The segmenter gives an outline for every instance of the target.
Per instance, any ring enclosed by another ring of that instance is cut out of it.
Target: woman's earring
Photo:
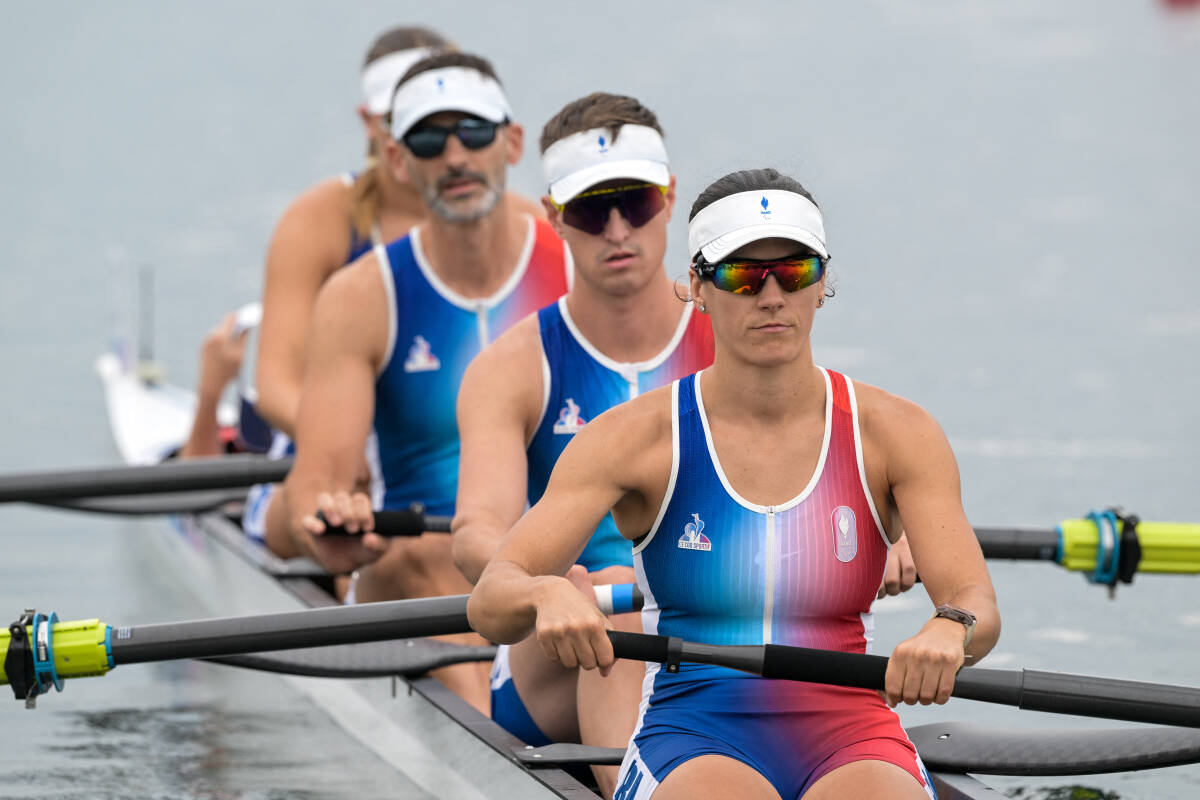
[[[823,306],[825,302],[824,296],[820,297],[817,306],[818,308],[823,307]]]
[[[698,310],[703,313],[706,312],[706,307],[703,303],[698,306]]]

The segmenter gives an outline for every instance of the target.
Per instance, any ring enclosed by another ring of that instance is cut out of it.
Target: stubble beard
[[[497,174],[490,177],[480,172],[457,171],[446,174],[433,183],[420,185],[419,189],[423,199],[432,212],[444,221],[453,224],[468,224],[473,223],[485,217],[495,209],[503,195],[506,187],[506,171],[502,167]],[[482,194],[474,202],[464,205],[445,200],[440,193],[448,181],[465,177],[476,179],[480,183]]]

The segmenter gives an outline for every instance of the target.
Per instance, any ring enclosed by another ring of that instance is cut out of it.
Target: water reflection
[[[422,797],[423,793],[402,784],[395,772],[355,753],[347,737],[318,718],[311,709],[241,711],[216,705],[198,705],[164,709],[126,708],[25,716],[35,730],[26,752],[34,754],[23,766],[0,771],[1,796],[27,798],[195,798],[199,800],[246,800],[328,798],[351,800],[375,794],[381,785],[394,786],[395,796]]]

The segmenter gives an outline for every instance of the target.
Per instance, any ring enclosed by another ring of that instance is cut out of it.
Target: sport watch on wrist
[[[969,645],[977,622],[975,615],[965,609],[949,604],[938,605],[931,619],[942,617],[961,623],[966,629],[966,636],[963,643],[964,650]]]

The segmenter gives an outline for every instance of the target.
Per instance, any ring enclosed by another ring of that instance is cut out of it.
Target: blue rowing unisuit
[[[650,360],[639,363],[620,363],[608,358],[585,339],[570,316],[565,297],[542,309],[538,313],[544,359],[544,372],[549,376],[542,419],[528,447],[528,500],[531,505],[537,502],[545,491],[552,469],[566,446],[587,421],[616,405],[711,364],[713,356],[713,337],[707,316],[693,313],[693,305],[684,306],[676,332],[664,349]],[[577,562],[592,572],[613,565],[632,566],[631,544],[618,531],[609,513],[593,534]]]
[[[434,271],[422,251],[419,228],[386,247],[374,247],[389,303],[389,337],[382,368],[376,380],[374,427],[377,450],[371,467],[383,481],[373,481],[381,490],[374,499],[376,508],[403,508],[415,502],[423,503],[430,514],[453,514],[458,470],[459,443],[455,412],[456,396],[466,366],[493,337],[566,292],[570,265],[564,244],[547,223],[528,218],[527,238],[518,264],[510,278],[495,294],[485,298],[465,298],[444,284]]]
[[[603,354],[582,335],[571,317],[565,297],[538,311],[543,360],[543,415],[527,449],[529,504],[535,504],[543,494],[556,461],[575,435],[592,418],[618,404],[647,391],[663,386],[680,377],[710,365],[713,358],[713,336],[707,315],[695,313],[692,304],[684,307],[674,334],[659,355],[640,363],[617,363]],[[529,713],[512,680],[508,647],[501,645],[491,676],[492,717],[497,723],[530,745],[542,745],[551,743]],[[621,536],[610,514],[605,516],[576,562],[592,572],[614,565],[632,566],[632,543]],[[619,598],[627,607],[632,601],[632,588],[614,589],[614,605]]]

